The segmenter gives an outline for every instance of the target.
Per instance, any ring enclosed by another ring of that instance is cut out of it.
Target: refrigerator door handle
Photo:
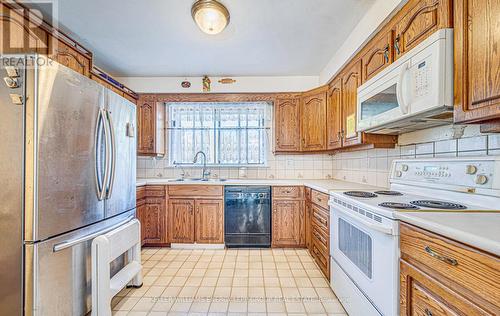
[[[110,170],[111,158],[110,160],[111,152],[110,148],[111,146],[111,141],[110,139],[111,129],[108,123],[108,118],[106,110],[102,109],[101,110],[101,114],[103,118],[103,123],[105,134],[105,170],[103,184],[105,186],[102,191],[101,198],[101,200],[105,198],[106,198],[107,192],[107,187],[109,182],[110,174]]]
[[[53,246],[53,252],[58,252],[71,247],[78,244],[85,242],[115,229],[127,223],[131,220],[134,219],[134,216],[129,216],[123,221],[109,227],[107,227],[101,230],[83,236],[68,240],[64,241]]]
[[[110,198],[112,194],[115,176],[116,156],[116,141],[112,118],[110,111],[106,111],[106,117],[110,132],[111,154],[112,157],[110,161],[111,162],[110,169],[110,174],[109,183],[107,189],[106,198],[108,199]]]
[[[100,166],[102,162],[102,154],[100,150],[101,145],[102,141],[102,133],[104,118],[102,111],[103,110],[99,110],[96,121],[95,134],[94,148],[95,154],[95,164],[94,168],[95,174],[96,192],[98,200],[103,200],[104,196],[104,187],[105,179],[103,180],[101,176],[101,170]],[[104,177],[106,177],[106,170],[104,173]],[[104,135],[106,132],[104,129]]]

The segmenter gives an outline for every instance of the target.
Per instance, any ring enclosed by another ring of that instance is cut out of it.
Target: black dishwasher
[[[225,243],[227,247],[251,247],[268,248],[271,244],[271,188],[268,186],[225,186]]]

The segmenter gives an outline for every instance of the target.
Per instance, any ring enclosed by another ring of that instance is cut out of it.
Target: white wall
[[[211,92],[228,93],[271,92],[291,92],[304,91],[315,88],[319,85],[319,76],[286,76],[284,77],[230,77],[237,82],[230,84],[222,84],[217,81],[222,77],[210,77],[211,83]],[[198,93],[202,92],[202,77],[120,77],[116,79],[121,82],[136,92],[161,93]],[[191,88],[181,88],[181,82],[186,80],[191,82]]]
[[[346,40],[333,55],[328,63],[319,75],[319,80],[320,84],[324,84],[332,78],[362,46],[380,27],[382,23],[390,18],[397,9],[403,6],[408,0],[377,0],[355,27]]]

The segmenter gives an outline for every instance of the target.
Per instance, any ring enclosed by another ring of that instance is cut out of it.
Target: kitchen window
[[[267,162],[269,119],[270,105],[266,102],[239,102],[235,103],[223,102],[179,102],[174,103],[167,103],[168,116],[169,154],[170,165],[193,164],[193,159],[197,151],[203,151],[207,157],[207,165],[226,166],[265,166]]]

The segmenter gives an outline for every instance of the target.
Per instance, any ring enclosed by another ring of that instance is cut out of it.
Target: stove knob
[[[467,165],[466,170],[466,174],[470,174],[471,175],[475,174],[477,171],[477,167],[473,165]]]
[[[402,176],[402,172],[400,171],[396,171],[395,174],[396,177],[401,177]]]
[[[402,172],[403,171],[408,171],[409,168],[408,165],[405,164],[401,165]]]
[[[488,179],[487,176],[483,175],[477,175],[475,180],[476,184],[478,184],[482,185],[486,183],[487,183]]]

